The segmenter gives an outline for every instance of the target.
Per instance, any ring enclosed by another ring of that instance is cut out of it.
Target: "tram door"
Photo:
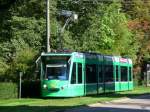
[[[97,85],[98,87],[97,82],[97,71],[96,66],[97,68],[96,64],[86,64],[85,69],[85,93],[86,95],[91,94],[97,94]]]
[[[74,62],[73,65],[72,75],[71,82],[72,93],[70,93],[74,96],[83,96],[84,94],[84,81],[83,78],[84,80],[84,76],[83,73],[84,75],[83,64],[82,63],[78,63]]]
[[[104,73],[103,75],[104,69],[102,65],[98,65],[98,93],[103,93],[105,88],[104,87]]]

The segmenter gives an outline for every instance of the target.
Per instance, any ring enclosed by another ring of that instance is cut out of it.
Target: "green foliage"
[[[25,1],[27,0],[23,0],[21,1],[15,1],[15,4],[7,2],[10,7],[9,6],[8,12],[6,9],[6,14],[0,19],[4,20],[5,18],[5,21],[1,21],[0,30],[1,28],[0,37],[0,49],[1,53],[0,54],[0,58],[1,66],[3,66],[0,71],[1,76],[5,73],[5,76],[1,77],[1,80],[9,79],[17,81],[16,80],[20,71],[24,72],[24,78],[31,78],[34,71],[35,61],[38,54],[45,49],[46,38],[46,34],[45,7],[45,2],[42,0],[33,0]],[[7,17],[8,14],[11,17]]]
[[[120,13],[118,13],[119,6],[117,4],[113,4],[109,5],[102,4],[97,10],[96,14],[92,15],[91,18],[92,18],[91,25],[88,29],[88,32],[85,33],[84,38],[83,48],[87,48],[87,50],[95,51],[99,52],[103,52],[107,53],[110,48],[111,50],[113,43],[114,45],[115,39],[116,37],[117,39],[118,34],[117,30],[115,31],[116,26],[120,25],[121,22],[124,22],[124,15]],[[89,49],[88,48],[88,47],[93,47]],[[101,15],[98,15],[99,14]]]
[[[66,43],[67,43],[65,47],[68,47],[69,44],[70,48],[77,50],[88,51],[93,51],[108,54],[119,55],[135,57],[135,50],[133,46],[133,42],[134,42],[133,36],[131,32],[128,28],[128,23],[127,25],[128,20],[126,16],[127,15],[122,12],[120,12],[121,8],[121,5],[117,3],[105,4],[102,3],[102,4],[97,5],[89,10],[88,7],[90,6],[84,6],[84,8],[88,10],[88,11],[83,13],[80,18],[79,17],[78,23],[76,23],[68,29],[71,31],[64,34],[64,39]],[[127,52],[126,48],[127,49],[128,49],[132,52]],[[92,14],[91,12],[87,12],[92,10]],[[83,24],[83,26],[80,25]]]
[[[18,76],[19,72],[23,72],[24,74],[23,78],[28,79],[32,79],[33,77],[34,68],[35,64],[35,58],[37,54],[37,51],[33,50],[35,49],[29,48],[26,48],[22,49],[18,51],[17,52],[15,55],[15,57],[14,57],[12,62],[10,64],[9,70],[10,69],[7,73],[8,75],[9,73],[11,77],[15,80]]]
[[[17,98],[18,96],[18,88],[17,84],[9,82],[10,83],[0,83],[0,97],[1,99],[8,98]]]
[[[129,21],[130,29],[131,27],[133,34],[134,32],[134,38],[136,46],[137,52],[136,50],[137,56],[136,64],[140,64],[140,66],[143,62],[143,60],[148,59],[150,58],[150,45],[149,47],[150,40],[149,35],[150,37],[150,23],[149,25],[150,21],[150,16],[149,12],[150,8],[150,4],[149,0],[131,0],[130,3],[130,4],[127,2],[124,3],[125,7],[124,8],[126,12],[126,13],[130,15],[132,19],[130,23]]]
[[[124,1],[124,4],[123,4],[125,7],[124,6],[126,13],[130,14],[133,19],[137,18],[140,19],[146,19],[150,20],[149,10],[150,6],[150,4],[149,0],[132,0],[128,1]]]
[[[2,59],[0,59],[0,75],[4,75],[8,69],[9,68],[5,61]]]
[[[22,49],[20,48],[25,48],[26,46],[30,46],[32,48],[36,49],[40,49],[42,48],[42,44],[43,38],[41,37],[45,37],[43,35],[45,32],[45,20],[42,18],[38,20],[33,17],[34,18],[29,18],[13,16],[11,22],[11,26],[12,36],[11,40],[12,44],[15,48],[17,50]]]

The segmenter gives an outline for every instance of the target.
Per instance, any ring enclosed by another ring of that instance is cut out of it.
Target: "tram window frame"
[[[76,84],[77,82],[77,75],[76,77],[77,73],[76,75],[77,71],[77,63],[73,63],[72,71],[71,78],[71,84]]]
[[[104,80],[103,74],[103,70],[102,65],[97,66],[99,67],[99,71],[98,75],[99,79],[98,77],[99,80],[99,83],[103,83],[103,78]]]
[[[40,78],[42,79],[46,79],[47,75],[46,77],[46,65],[44,65],[43,61],[40,66],[41,66],[41,70],[40,71],[41,75]]]
[[[105,78],[104,76],[105,82],[113,82],[114,80],[114,66],[112,65],[105,65],[105,70],[104,68],[105,72],[105,76],[104,74]]]
[[[116,81],[119,81],[119,72],[118,74],[119,70],[119,66],[117,65],[116,65]]]
[[[132,69],[133,68],[129,67],[129,81],[132,81]]]
[[[121,81],[128,81],[128,67],[124,66],[121,66],[120,69],[121,73],[120,71],[121,75]],[[126,77],[125,78],[125,76],[126,76]]]
[[[77,71],[78,75],[77,77],[78,79],[78,84],[81,84],[82,82],[82,78],[83,80],[82,75],[82,63],[78,63],[78,73]]]
[[[86,83],[97,83],[97,79],[96,68],[96,64],[87,64],[86,67]],[[87,70],[88,70],[88,71],[87,72]],[[90,73],[90,71],[91,71],[91,72]]]

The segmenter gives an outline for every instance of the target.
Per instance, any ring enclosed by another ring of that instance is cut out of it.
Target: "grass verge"
[[[52,99],[33,99],[29,98],[25,99],[0,99],[0,112],[9,112],[13,111],[18,112],[49,112],[59,110],[63,110],[67,108],[71,108],[79,106],[86,105],[99,102],[103,102],[110,101],[121,98],[128,97],[134,97],[139,95],[146,94],[150,93],[150,87],[137,87],[132,91],[128,91],[115,93],[109,94],[95,95],[83,97],[70,98]]]

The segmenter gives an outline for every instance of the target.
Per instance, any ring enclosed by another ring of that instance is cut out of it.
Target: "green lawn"
[[[101,102],[109,101],[120,98],[127,97],[133,97],[138,95],[150,93],[150,87],[136,87],[135,90],[131,91],[121,92],[113,94],[97,95],[82,97],[70,98],[52,99],[33,99],[29,98],[25,99],[1,99],[0,102],[0,112],[48,112],[56,110],[62,110],[67,108],[71,108],[83,105],[87,105],[92,103]]]

